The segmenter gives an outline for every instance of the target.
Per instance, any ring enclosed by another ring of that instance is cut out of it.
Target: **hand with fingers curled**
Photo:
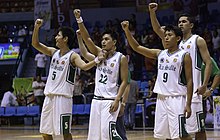
[[[35,23],[35,27],[41,27],[43,24],[43,19],[36,19]]]
[[[98,56],[97,57],[100,62],[104,61],[105,60],[107,55],[107,51],[105,50],[101,50],[98,54]]]
[[[119,100],[113,100],[115,101],[111,104],[109,112],[111,113],[117,111],[117,110],[119,106]]]
[[[79,9],[75,9],[73,13],[74,13],[75,18],[78,19],[81,17],[81,10]]]
[[[76,32],[76,34],[78,38],[82,38],[79,28]]]
[[[199,95],[203,95],[206,91],[207,87],[204,85],[201,86],[197,89],[195,93],[197,93]]]
[[[122,28],[124,31],[129,29],[129,21],[122,21],[121,24]]]
[[[184,110],[184,114],[186,118],[189,118],[191,115],[191,109],[190,105],[186,105],[185,109]]]
[[[212,91],[209,89],[207,90],[206,91],[203,95],[204,100],[205,100],[212,95]]]
[[[148,7],[150,12],[153,12],[151,11],[155,12],[158,8],[158,4],[156,3],[149,3]]]

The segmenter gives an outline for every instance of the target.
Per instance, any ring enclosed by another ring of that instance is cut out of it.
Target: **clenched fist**
[[[79,9],[75,9],[74,12],[75,18],[78,18],[76,19],[80,18],[81,14],[81,10]]]
[[[158,5],[157,3],[149,3],[149,6],[148,7],[150,12],[154,11],[155,13],[156,9],[157,11]]]
[[[43,19],[37,19],[35,22],[35,26],[40,27],[41,27],[43,23]]]
[[[129,27],[129,21],[124,21],[120,23],[122,24],[121,25],[123,30],[127,30]]]

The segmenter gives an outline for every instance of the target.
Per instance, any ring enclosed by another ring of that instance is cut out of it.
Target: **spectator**
[[[41,80],[41,76],[37,76],[36,79],[36,81],[33,81],[32,86],[34,94],[36,104],[40,106],[40,108],[42,108],[44,99],[45,98],[44,93],[45,83]]]
[[[80,75],[77,74],[75,78],[74,87],[74,91],[73,96],[74,94],[73,103],[75,104],[79,104],[83,103],[82,96],[83,87],[83,83],[81,79],[80,80]]]
[[[14,106],[18,106],[17,98],[13,93],[14,90],[12,86],[9,90],[10,91],[5,92],[1,103],[1,107]]]
[[[131,79],[130,84],[130,88],[128,97],[127,102],[125,108],[125,115],[124,113],[125,121],[125,127],[131,130],[132,130],[135,124],[135,117],[136,105],[138,97],[138,92],[139,90],[137,81],[135,81]]]
[[[45,77],[46,75],[46,65],[47,59],[46,55],[41,53],[40,51],[35,57],[35,61],[37,62],[36,75],[37,76],[41,76]]]
[[[214,30],[213,33],[212,41],[213,43],[214,54],[214,58],[217,60],[218,57],[219,59],[220,53],[220,37],[217,30]]]

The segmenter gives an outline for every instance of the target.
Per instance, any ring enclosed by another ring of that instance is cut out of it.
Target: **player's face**
[[[60,47],[64,46],[65,42],[65,38],[64,40],[61,30],[60,33],[59,31],[55,38],[56,42],[56,46],[59,48],[62,48]]]
[[[102,49],[108,51],[112,50],[115,46],[116,41],[112,39],[112,37],[108,34],[104,34],[102,38],[101,45],[102,45]]]
[[[163,44],[165,49],[171,49],[175,47],[177,47],[178,41],[178,37],[176,37],[175,33],[172,31],[166,31],[165,34],[165,38]]]
[[[178,26],[181,30],[183,33],[183,34],[187,33],[192,30],[193,24],[192,26],[192,22],[191,24],[190,22],[187,18],[186,16],[181,16],[183,17],[180,17],[178,22]]]

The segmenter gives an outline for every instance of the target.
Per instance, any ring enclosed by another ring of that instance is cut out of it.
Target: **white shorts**
[[[41,115],[40,129],[40,133],[51,135],[61,135],[71,133],[72,114],[72,98],[68,98],[64,96],[56,95],[48,95],[50,96],[46,96],[44,102]]]
[[[202,103],[198,102],[192,102],[191,104],[191,108],[192,112],[191,117],[186,120],[186,129],[188,133],[194,133],[198,132],[205,131],[205,120],[203,112]]]
[[[186,102],[186,100],[185,96],[166,96],[160,95],[158,94],[156,105],[155,120],[154,133],[154,137],[160,139],[176,139],[182,137],[188,136],[188,134],[185,129],[185,122],[186,120],[184,114],[184,110]]]
[[[92,101],[90,114],[89,129],[88,139],[86,140],[111,140],[115,138],[117,137],[117,140],[119,140],[121,139],[116,130],[116,122],[118,115],[120,107],[120,103],[117,111],[112,113],[109,112],[111,104],[115,101],[111,100],[101,100],[93,99]],[[112,138],[113,136],[114,138]]]

